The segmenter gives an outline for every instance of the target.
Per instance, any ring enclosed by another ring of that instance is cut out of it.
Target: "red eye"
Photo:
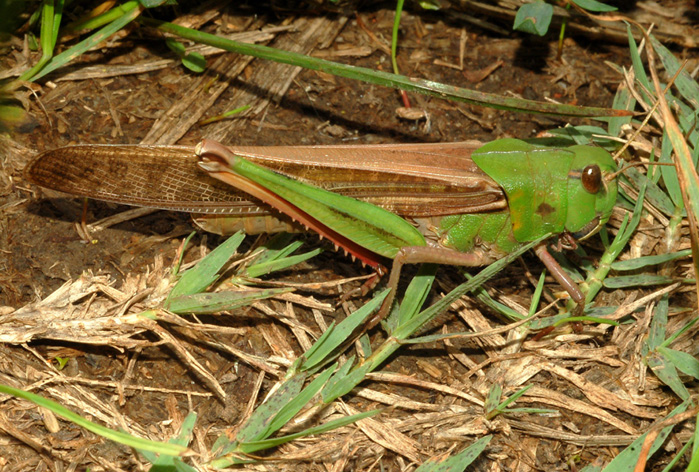
[[[601,187],[602,183],[602,175],[599,166],[595,165],[588,165],[583,169],[581,179],[583,187],[588,193],[594,194],[598,193]]]

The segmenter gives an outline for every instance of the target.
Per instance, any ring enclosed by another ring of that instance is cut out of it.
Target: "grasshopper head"
[[[616,163],[608,152],[600,148],[580,145],[567,148],[576,154],[569,174],[568,185],[568,208],[566,222],[566,230],[573,234],[577,239],[584,239],[596,233],[609,219],[616,201],[617,191],[617,184],[616,179],[606,179],[609,175],[616,171]]]

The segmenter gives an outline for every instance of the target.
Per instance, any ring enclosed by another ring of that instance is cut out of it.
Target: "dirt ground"
[[[83,211],[82,199],[58,197],[26,184],[20,172],[33,155],[44,150],[79,143],[194,145],[206,136],[227,143],[270,145],[488,141],[504,137],[527,138],[556,127],[594,122],[507,112],[408,94],[413,107],[424,111],[427,119],[412,121],[399,117],[400,95],[391,89],[229,54],[208,54],[209,69],[202,76],[184,70],[154,31],[133,26],[21,93],[28,99],[30,120],[3,142],[0,158],[0,314],[7,329],[0,328],[0,382],[45,395],[96,421],[157,440],[171,439],[189,410],[198,412],[192,447],[205,458],[214,440],[222,433],[233,435],[254,405],[259,404],[303,349],[290,327],[265,312],[290,313],[315,336],[322,332],[317,316],[329,323],[343,311],[312,312],[308,307],[272,299],[224,316],[186,319],[221,327],[219,332],[198,332],[191,326],[174,323],[95,326],[92,312],[108,313],[110,321],[147,309],[193,226],[187,214],[159,211],[92,232],[88,243],[76,229]],[[400,349],[377,375],[343,398],[349,408],[360,411],[391,406],[375,420],[406,440],[400,448],[355,426],[275,449],[258,470],[405,470],[429,458],[458,451],[485,434],[495,434],[492,442],[469,471],[578,470],[585,465],[606,463],[680,401],[649,372],[641,383],[636,342],[644,333],[586,325],[582,334],[563,329],[541,340],[520,343],[513,333],[471,340],[432,343]],[[627,48],[602,37],[567,36],[560,60],[554,35],[543,38],[511,33],[506,21],[479,15],[488,24],[478,27],[455,15],[410,10],[403,15],[398,63],[403,74],[482,91],[592,106],[610,106],[621,78],[607,63],[630,67]],[[186,24],[226,33],[274,29],[256,39],[266,45],[390,72],[389,41],[394,12],[379,7],[347,16],[226,7],[192,15]],[[0,413],[0,470],[144,470],[148,464],[130,449],[102,439],[24,402],[3,398]],[[367,275],[371,273],[311,235],[301,237],[305,249],[321,247],[328,250],[296,269],[273,275],[271,280],[310,283]],[[507,396],[528,383],[535,385],[516,405],[557,409],[557,415],[518,414],[485,421],[482,407],[468,399],[481,399],[494,382],[501,383]],[[494,292],[526,307],[542,267],[532,254],[487,285]],[[441,318],[433,333],[493,329],[507,323],[478,303],[466,301]],[[184,257],[191,262],[218,244],[222,238],[198,232]],[[86,219],[90,223],[130,208],[89,200]],[[661,470],[688,432],[679,432],[652,461],[648,470]],[[26,64],[20,39],[0,61],[3,71]],[[247,115],[200,126],[197,121],[243,105],[252,105]],[[338,300],[337,288],[300,291],[332,307]],[[439,272],[441,291],[463,281],[459,271],[446,268]],[[619,305],[630,294],[606,290],[595,301],[602,306]],[[675,54],[697,67],[696,50],[675,45]],[[694,306],[691,292],[672,297],[674,310]],[[63,287],[58,306],[35,305]],[[218,395],[193,362],[219,383],[225,396]],[[326,414],[347,412],[336,405]],[[459,70],[461,41],[464,67]],[[51,312],[52,324],[41,318]],[[383,338],[376,328],[370,337]],[[256,242],[250,235],[246,249]],[[68,360],[59,370],[58,359]]]

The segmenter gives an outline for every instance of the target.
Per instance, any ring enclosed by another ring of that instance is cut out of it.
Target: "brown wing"
[[[67,193],[111,202],[185,212],[244,214],[246,208],[254,207],[245,195],[211,177],[197,166],[198,159],[192,148],[175,146],[89,145],[78,145],[47,151],[36,156],[24,170],[27,180],[40,186]]]
[[[483,145],[479,142],[471,142],[386,145],[351,145],[339,146],[247,147],[229,146],[234,153],[291,177],[339,193],[369,202],[403,216],[432,216],[502,210],[507,208],[505,196],[501,188],[474,164],[470,157],[472,152]]]
[[[430,216],[506,209],[505,195],[498,185],[477,168],[469,156],[481,143],[469,142],[448,144],[349,146],[248,147],[230,147],[235,153],[293,178],[343,194],[368,201],[404,216]],[[117,203],[195,213],[243,215],[264,214],[266,210],[235,189],[211,177],[197,166],[198,159],[192,148],[176,146],[119,145],[78,145],[44,152],[33,159],[24,171],[27,180],[41,186],[68,193]]]

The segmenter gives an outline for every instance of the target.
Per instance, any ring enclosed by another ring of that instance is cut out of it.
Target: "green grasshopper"
[[[224,234],[242,228],[249,232],[270,232],[302,226],[314,231],[383,274],[382,258],[394,259],[388,285],[393,290],[369,325],[373,326],[389,312],[404,263],[434,263],[467,266],[486,265],[525,244],[550,233],[558,235],[559,245],[566,247],[597,232],[608,221],[617,198],[616,165],[610,154],[598,147],[574,146],[563,149],[544,148],[516,139],[502,139],[484,145],[475,142],[405,145],[258,147],[230,147],[205,139],[194,149],[175,146],[73,146],[40,153],[28,166],[24,174],[30,182],[60,191],[119,203],[204,214],[194,221],[205,230]],[[552,257],[543,243],[534,249],[556,280],[568,291],[582,312],[585,296]],[[286,221],[269,220],[270,207],[286,217]]]

